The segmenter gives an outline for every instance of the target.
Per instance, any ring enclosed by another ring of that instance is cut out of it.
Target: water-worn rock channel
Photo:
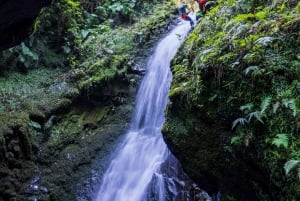
[[[171,80],[170,61],[185,38],[190,28],[188,24],[184,23],[179,25],[160,41],[153,54],[149,59],[147,66],[147,72],[142,82],[137,95],[135,109],[130,128],[122,142],[118,147],[116,152],[102,180],[100,189],[95,200],[98,201],[157,201],[175,200],[186,201],[191,200],[190,194],[191,182],[183,171],[179,163],[169,151],[163,139],[161,131],[164,121],[164,112],[168,99],[168,91]]]

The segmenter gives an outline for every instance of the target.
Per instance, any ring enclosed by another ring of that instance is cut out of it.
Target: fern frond
[[[249,28],[250,27],[246,24],[238,23],[236,23],[231,29],[227,31],[227,38],[229,38],[229,36],[231,41],[232,39],[232,41],[237,38],[238,38],[239,35]],[[231,25],[232,24],[228,24],[227,27]],[[230,36],[231,34],[231,37]]]
[[[233,136],[231,139],[231,144],[235,144],[236,145],[240,143],[242,138],[241,136]]]
[[[271,102],[272,98],[268,96],[269,97],[267,97],[262,101],[261,106],[261,110],[260,112],[262,115],[269,106]]]
[[[257,66],[250,66],[248,67],[243,71],[245,75],[246,75],[254,71],[256,71],[260,68]]]
[[[277,137],[272,140],[272,144],[279,148],[279,147],[283,146],[284,148],[288,148],[288,135],[286,134],[278,134],[275,136]]]
[[[291,107],[288,105],[292,104],[292,103],[290,99],[283,99],[282,102],[283,105],[287,108]]]
[[[253,108],[254,104],[252,103],[247,103],[246,105],[240,106],[240,110],[242,111],[247,110],[251,110]]]
[[[230,65],[233,69],[234,68],[240,64],[240,62],[238,61],[236,61]]]
[[[297,114],[299,110],[297,106],[296,101],[295,99],[284,99],[283,101],[283,105],[287,108],[291,109],[293,112],[293,113],[294,118]]]
[[[263,120],[261,118],[261,112],[260,111],[257,111],[253,112],[247,115],[249,123],[254,116],[255,118],[256,119],[262,123],[263,124],[264,124]]]
[[[263,37],[259,38],[256,42],[265,46],[266,46],[274,40],[274,38],[272,37]]]
[[[239,124],[243,126],[245,123],[248,123],[248,120],[244,118],[239,118],[235,120],[232,124],[232,129],[233,129]]]
[[[300,165],[300,160],[291,160],[287,161],[284,165],[285,174],[288,175],[290,172],[292,170],[298,166]],[[300,180],[300,174],[299,176],[300,171],[298,171],[298,176]]]
[[[208,54],[212,52],[213,52],[213,48],[208,48],[210,49],[203,50],[202,53],[204,55]]]

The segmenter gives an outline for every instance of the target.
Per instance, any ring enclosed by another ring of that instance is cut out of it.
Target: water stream
[[[168,99],[168,92],[172,76],[170,70],[170,62],[191,27],[188,23],[182,23],[177,26],[164,38],[159,42],[153,54],[150,58],[147,65],[147,71],[141,83],[137,96],[135,112],[130,129],[127,133],[124,140],[121,144],[115,157],[112,161],[104,175],[102,183],[96,199],[96,201],[161,201],[174,200],[187,201],[187,196],[184,189],[187,177],[181,169],[180,165],[167,148],[162,136],[161,129],[165,120],[164,117],[164,112]]]

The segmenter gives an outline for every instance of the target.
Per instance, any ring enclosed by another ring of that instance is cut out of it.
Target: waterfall
[[[189,31],[190,25],[185,22],[175,27],[168,35],[159,42],[153,54],[150,58],[147,64],[147,71],[141,83],[137,96],[135,110],[135,115],[133,118],[131,126],[118,150],[118,152],[112,161],[103,177],[102,183],[96,199],[96,201],[157,201],[176,200],[185,200],[184,198],[178,199],[178,196],[183,196],[176,189],[185,185],[184,181],[179,178],[185,175],[181,170],[180,166],[176,159],[170,153],[162,137],[161,129],[165,120],[164,117],[164,111],[168,101],[168,92],[172,77],[170,69],[170,62]]]

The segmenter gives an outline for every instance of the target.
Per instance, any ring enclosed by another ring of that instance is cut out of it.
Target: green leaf
[[[211,101],[210,102],[214,101],[218,96],[218,94],[215,94],[207,100]]]
[[[293,113],[294,118],[297,114],[299,110],[297,106],[296,101],[295,99],[284,99],[283,101],[283,105],[287,108],[291,109],[293,112]]]
[[[275,136],[277,137],[272,140],[272,144],[278,147],[278,148],[282,146],[285,148],[288,148],[288,135],[286,134],[278,134]]]
[[[291,170],[295,169],[296,167],[300,165],[300,160],[290,160],[288,161],[284,164],[284,166],[285,174],[287,175],[289,174]],[[300,178],[300,172],[299,170],[298,174],[299,180]]]
[[[231,138],[231,144],[235,144],[235,145],[240,143],[242,139],[242,137],[240,136],[235,136]]]
[[[272,37],[263,37],[259,38],[256,42],[265,46],[266,46],[274,40],[274,38]]]
[[[254,112],[253,112],[249,114],[248,115],[248,121],[250,122],[253,117],[255,117],[255,119],[256,119],[262,123],[263,124],[264,124],[263,120],[261,118],[261,112],[260,111],[256,111]]]
[[[87,38],[85,37],[87,37],[90,32],[91,34],[91,29],[85,29],[81,30],[81,36],[83,40]]]
[[[232,129],[233,129],[239,124],[243,126],[245,123],[248,123],[248,120],[244,118],[239,118],[235,120],[232,124]]]
[[[37,59],[38,61],[38,55],[30,50],[24,43],[21,43],[21,50],[23,55],[27,56],[36,61]]]
[[[38,123],[34,121],[30,121],[29,125],[34,128],[37,129],[41,129],[41,125]]]
[[[253,108],[254,104],[252,103],[248,103],[248,104],[241,106],[240,107],[241,112],[242,111],[247,110],[251,110]]]
[[[64,53],[69,54],[71,52],[71,48],[67,46],[62,46],[62,47],[64,51]]]
[[[124,8],[124,6],[119,2],[115,3],[113,5],[109,6],[109,9],[114,13],[122,11]]]
[[[271,97],[267,97],[262,101],[261,105],[261,109],[260,113],[263,114],[265,111],[270,105],[272,98]]]
[[[256,71],[260,69],[259,68],[258,66],[250,66],[248,67],[243,71],[245,75],[246,75],[252,72],[252,71]]]

